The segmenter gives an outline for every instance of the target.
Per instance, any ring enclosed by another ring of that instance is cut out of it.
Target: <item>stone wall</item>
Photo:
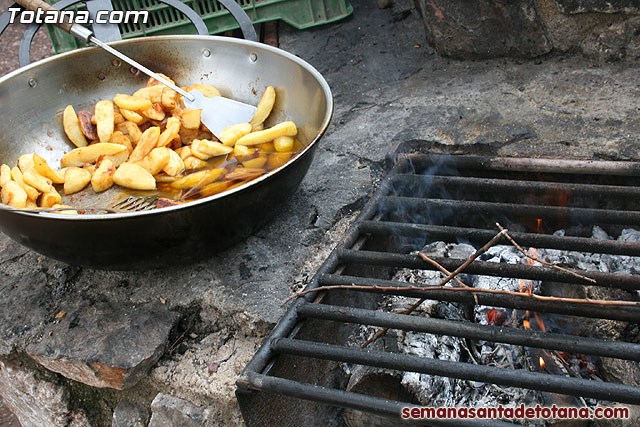
[[[414,0],[425,23],[427,41],[442,55],[458,58],[491,58],[507,56],[531,58],[550,53],[578,53],[599,61],[609,61],[640,58],[640,2],[633,0],[481,0],[470,2],[463,0]]]

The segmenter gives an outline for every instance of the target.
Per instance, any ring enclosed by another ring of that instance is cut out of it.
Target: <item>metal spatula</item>
[[[185,106],[190,109],[202,109],[201,121],[218,139],[221,132],[227,127],[234,124],[250,122],[256,111],[256,107],[223,97],[208,98],[198,91],[194,90],[189,92],[183,90],[164,78],[96,38],[91,30],[81,25],[62,22],[55,25],[64,31],[85,42],[91,42],[175,91],[184,97]],[[58,11],[55,8],[42,0],[15,0],[15,2],[27,9],[36,12],[38,8],[51,11]]]

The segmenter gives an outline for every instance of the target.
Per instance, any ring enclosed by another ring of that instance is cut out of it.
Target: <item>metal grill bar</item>
[[[301,398],[326,403],[331,405],[351,408],[366,411],[380,415],[393,417],[397,420],[400,416],[403,407],[410,407],[414,405],[376,397],[372,397],[356,393],[336,389],[301,383],[286,379],[249,372],[247,372],[248,382],[242,380],[247,388],[278,393],[296,398]],[[496,420],[433,420],[429,419],[427,424],[437,426],[462,426],[485,427],[514,427],[514,424],[504,422]]]
[[[480,261],[476,260],[465,269],[464,273],[482,275],[570,283],[586,285],[584,280],[565,272],[545,267]],[[390,267],[434,270],[435,268],[416,255],[411,255],[366,251],[356,251],[344,249],[338,251],[341,261],[357,264],[386,266]],[[640,276],[615,274],[591,271],[587,272],[580,272],[585,276],[597,280],[597,286],[634,290],[640,290]],[[466,260],[436,257],[431,258],[450,271],[457,269]]]
[[[470,212],[489,218],[499,215],[521,218],[539,218],[545,220],[564,220],[572,222],[581,222],[591,224],[603,224],[635,225],[640,224],[640,211],[620,211],[599,209],[531,205],[507,203],[435,199],[425,199],[406,197],[388,196],[381,199],[379,210],[383,212],[404,211],[412,209],[419,209],[425,211],[425,218],[428,218],[427,210],[436,211],[446,209],[459,215]]]
[[[419,186],[423,188],[430,188],[427,186],[447,186],[484,191],[516,192],[529,191],[534,191],[547,194],[568,194],[572,196],[597,196],[608,199],[626,197],[640,196],[640,188],[627,186],[568,183],[549,182],[503,179],[469,177],[459,176],[432,175],[399,174],[390,179],[395,189],[402,185]]]
[[[495,236],[495,231],[481,229],[393,222],[386,222],[365,220],[358,224],[360,232],[389,236],[422,237],[428,236],[432,240],[442,240],[456,243],[458,238],[474,243],[485,243]],[[636,256],[640,256],[640,244],[634,243],[587,238],[516,232],[508,232],[521,246],[583,252]]]
[[[273,350],[278,353],[365,365],[447,377],[537,390],[633,404],[640,404],[640,387],[635,387],[560,376],[520,370],[507,369],[450,361],[439,360],[396,353],[389,353],[345,347],[328,344],[284,338],[275,338],[271,343]]]
[[[308,304],[298,308],[298,315],[305,317],[376,326],[395,329],[481,340],[553,350],[565,351],[569,349],[575,353],[640,361],[640,344],[581,337],[546,332],[528,331],[505,327],[482,325],[475,323],[406,315],[338,306],[314,304]]]
[[[640,308],[619,306],[612,310],[611,307],[603,306],[539,300],[528,297],[517,297],[506,295],[477,293],[478,304],[488,306],[527,310],[543,313],[553,313],[571,315],[592,318],[616,320],[631,322],[637,322],[640,317]],[[424,298],[432,300],[475,304],[472,293],[444,290],[423,291],[417,290],[405,290],[385,291],[381,289],[375,290],[366,290],[353,289],[354,292],[368,292],[389,295],[396,295],[417,298]],[[333,285],[346,286],[354,285],[365,286],[394,287],[399,288],[411,285],[404,282],[344,275],[326,274],[321,274],[317,282],[322,286],[329,286]]]

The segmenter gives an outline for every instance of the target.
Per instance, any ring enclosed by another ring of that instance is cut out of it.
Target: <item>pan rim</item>
[[[138,216],[157,215],[172,211],[193,208],[211,201],[224,198],[246,190],[267,180],[281,171],[291,166],[309,151],[313,149],[315,145],[327,130],[333,116],[334,104],[331,89],[322,74],[313,66],[301,58],[282,49],[261,43],[247,40],[221,36],[183,35],[160,35],[156,36],[139,37],[107,43],[114,46],[160,41],[183,40],[211,41],[234,45],[240,45],[252,47],[278,55],[295,63],[310,73],[319,84],[325,96],[327,107],[321,124],[315,137],[289,162],[239,187],[217,194],[183,204],[145,211],[115,213],[71,215],[47,212],[27,211],[16,208],[0,203],[0,211],[12,214],[70,221],[100,221],[122,219],[131,219]],[[91,46],[55,55],[38,61],[13,71],[0,78],[0,86],[6,81],[48,63],[83,54],[100,48],[95,46]]]

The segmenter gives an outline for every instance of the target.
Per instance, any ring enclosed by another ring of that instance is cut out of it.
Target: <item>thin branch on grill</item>
[[[579,278],[590,282],[596,284],[597,282],[595,279],[582,275],[576,272],[556,265],[546,261],[542,260],[535,256],[529,254],[509,235],[507,230],[498,223],[495,225],[501,230],[505,231],[504,235],[513,245],[519,251],[525,256],[533,261],[538,262],[541,264],[548,266],[572,275]]]

